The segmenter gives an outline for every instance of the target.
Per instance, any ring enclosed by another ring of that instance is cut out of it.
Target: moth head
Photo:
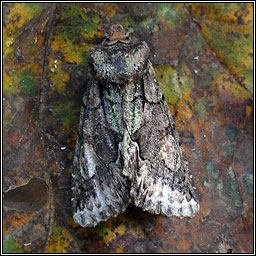
[[[126,29],[120,24],[114,24],[116,25],[112,25],[109,30],[105,32],[105,38],[103,42],[103,45],[112,45],[118,42],[126,43],[130,43],[131,39],[129,34],[133,33],[133,29],[131,28]]]

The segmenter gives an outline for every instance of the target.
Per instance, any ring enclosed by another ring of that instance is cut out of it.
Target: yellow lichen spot
[[[227,72],[223,74],[218,76],[215,76],[215,81],[212,83],[214,84],[213,89],[216,93],[217,94],[230,101],[230,100],[234,100],[235,101],[240,98],[241,99],[246,99],[251,98],[251,94],[249,90],[248,90],[243,86],[234,81],[233,82],[230,78],[229,72],[228,74]]]
[[[110,18],[114,16],[115,16],[116,12],[116,9],[114,4],[112,3],[107,3],[105,4],[104,5],[104,11],[107,17]]]
[[[53,230],[51,238],[47,247],[44,252],[47,253],[69,253],[68,248],[70,248],[70,243],[72,243],[73,239],[71,234],[64,228],[56,226],[56,224],[55,223]]]
[[[12,76],[6,75],[8,74],[4,72],[3,75],[3,90],[4,94],[14,94],[19,92],[18,77],[16,75]]]
[[[179,86],[177,78],[177,74],[176,72],[171,66],[167,65],[165,66],[161,66],[155,67],[155,68],[157,79],[163,91],[165,98],[167,102],[168,103],[172,105],[176,104],[177,102],[181,97],[181,90]]]
[[[190,7],[194,16],[198,19],[202,19],[213,20],[230,23],[237,23],[239,17],[242,17],[244,25],[245,24],[253,24],[253,4],[251,3],[189,3]]]
[[[246,99],[251,98],[251,94],[250,91],[249,91],[244,87],[241,85],[237,83],[233,83],[235,84],[232,84],[231,89],[236,99],[237,98],[241,98]]]
[[[113,233],[110,229],[105,233],[107,233],[103,238],[106,244],[107,243],[108,244],[109,243],[116,238],[116,236],[114,232]]]
[[[252,67],[253,59],[247,55],[252,51],[252,27],[243,25],[236,26],[232,24],[219,24],[219,22],[213,21],[209,22],[207,21],[200,24],[204,35],[207,40],[216,53],[218,57],[226,63],[231,72],[236,73],[242,76],[244,69]]]
[[[179,79],[182,92],[182,96],[181,100],[183,101],[190,102],[192,105],[193,101],[190,96],[191,90],[194,86],[194,82],[191,76],[191,73],[189,69],[185,64],[181,64],[179,67],[177,72],[178,72]]]
[[[119,226],[112,230],[111,229],[111,228],[116,220],[116,218],[111,218],[106,222],[106,226],[104,230],[105,230],[103,238],[106,243],[109,243],[116,238],[116,234],[118,234],[120,236],[124,234],[125,230],[125,228],[124,221],[121,222]],[[121,214],[118,218],[122,218]]]
[[[8,33],[11,34],[15,32],[23,26],[25,22],[26,22],[31,18],[30,15],[30,10],[28,4],[24,3],[15,3],[10,10],[10,12],[8,16],[9,23],[8,26]]]
[[[5,92],[9,90],[10,90],[11,86],[12,88],[11,77],[9,76],[4,72],[3,75],[3,91]]]
[[[192,110],[187,104],[181,104],[183,103],[179,104],[178,103],[177,110],[178,108],[178,113],[176,117],[177,123],[185,123],[189,122],[194,114]],[[173,114],[173,111],[172,112]]]
[[[253,5],[250,3],[221,3],[211,4],[202,3],[191,5],[192,12],[200,24],[201,31],[210,47],[216,54],[219,60],[223,62],[231,73],[234,74],[238,81],[252,93],[253,93],[253,18]]]
[[[42,72],[42,68],[41,65],[35,64],[34,63],[23,65],[16,65],[15,67],[15,63],[10,63],[6,64],[5,67],[3,74],[3,90],[4,94],[8,94],[11,95],[19,93],[21,88],[20,84],[23,78],[27,76],[35,78],[35,79],[40,76]],[[8,74],[6,71],[7,67],[8,69]]]
[[[69,77],[70,79],[69,74],[63,74],[61,82],[60,80],[56,87],[59,93],[64,93],[66,88],[66,83],[69,79]]]
[[[190,92],[193,85],[192,82],[188,68],[185,67],[187,66],[180,66],[178,70],[173,69],[171,66],[167,65],[165,66],[161,66],[155,67],[157,79],[163,91],[166,100],[169,105],[170,103],[171,110],[173,110],[172,108],[181,101],[183,102],[187,101],[192,102],[190,95]]]
[[[12,45],[14,41],[13,38],[9,38],[9,40],[5,40],[5,44],[7,48],[8,47]]]
[[[101,31],[90,29],[92,30],[88,30],[84,31],[85,32],[80,34],[85,38],[87,39],[85,40],[91,41],[95,38],[102,38],[103,36],[102,32]]]
[[[99,14],[97,13],[93,15],[92,18],[92,22],[95,24],[99,24],[101,20]]]
[[[252,110],[252,106],[248,106],[247,104],[246,109],[246,115],[249,119],[251,117],[253,109]]]
[[[44,5],[45,4],[25,3],[15,3],[10,7],[10,12],[7,19],[9,21],[7,26],[8,34],[10,35],[14,33],[15,35],[23,25],[33,18],[40,12]]]
[[[120,236],[124,234],[125,230],[125,226],[124,223],[120,224],[114,231],[114,232],[119,234]]]
[[[52,43],[51,45],[51,49],[54,51],[61,51],[64,56],[65,61],[67,62],[81,64],[82,62],[82,57],[83,53],[88,51],[91,46],[92,45],[84,44],[86,43],[82,43],[79,46],[74,44],[69,40],[65,39],[61,36],[59,35],[55,35],[55,39]]]
[[[253,18],[254,16],[253,11],[254,13],[253,3],[248,3],[247,5],[248,15],[245,17],[243,17],[246,24],[253,24]]]
[[[158,5],[158,9],[156,17],[155,17],[157,22],[155,23],[161,22],[167,24],[168,27],[171,28],[175,28],[182,26],[185,20],[186,16],[184,11],[183,10],[184,5],[179,3],[171,3],[173,4],[167,3],[159,3]]]
[[[14,42],[14,38],[8,35],[6,27],[4,25],[3,30],[3,59],[5,60],[8,55],[12,52],[13,52],[13,47],[10,46],[12,46]]]

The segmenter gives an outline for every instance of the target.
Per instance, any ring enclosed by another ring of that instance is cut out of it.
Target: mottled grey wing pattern
[[[73,215],[75,222],[82,226],[94,226],[103,221],[124,211],[129,203],[130,199],[129,193],[130,189],[130,184],[127,177],[122,175],[122,161],[118,147],[123,135],[123,131],[121,113],[121,106],[117,99],[106,92],[101,91],[105,90],[94,78],[88,90],[88,94],[84,95],[84,105],[82,106],[80,120],[73,164],[73,186],[72,184],[73,197],[72,201]],[[114,110],[115,112],[116,120],[108,120]],[[114,94],[113,90],[110,94]]]
[[[126,139],[129,150],[133,147],[137,153],[137,168],[132,179],[131,190],[131,196],[135,205],[140,207],[145,210],[155,214],[163,214],[167,216],[175,215],[181,218],[186,217],[193,217],[199,210],[199,206],[194,197],[194,193],[190,178],[187,163],[177,130],[176,132],[174,121],[171,115],[167,104],[163,98],[161,88],[157,82],[152,64],[148,61],[147,67],[144,72],[142,83],[143,95],[133,101],[133,106],[126,107],[123,111],[126,113],[130,113],[130,117],[125,119],[128,124],[130,119],[129,134]],[[130,159],[131,154],[129,152],[125,154],[124,158]],[[129,163],[125,168],[129,169],[129,164],[132,164],[133,160],[127,160]],[[131,117],[136,115],[140,117],[138,122],[136,117]],[[131,111],[132,108],[137,111]]]
[[[121,25],[111,27],[109,37],[112,41],[90,49],[89,56],[89,61],[92,72],[93,78],[85,98],[81,113],[74,159],[73,172],[73,200],[72,204],[74,221],[82,226],[93,226],[125,210],[127,206],[131,202],[145,210],[155,214],[163,214],[167,216],[192,217],[199,211],[199,205],[195,198],[187,163],[178,133],[175,128],[175,124],[156,78],[155,73],[149,58],[149,48],[145,42],[131,44],[127,38],[127,34]]]

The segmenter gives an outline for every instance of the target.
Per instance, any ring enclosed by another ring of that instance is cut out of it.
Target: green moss
[[[243,71],[243,75],[247,78],[250,84],[253,84],[253,78],[254,70],[251,68],[245,68]]]
[[[10,235],[9,235],[4,239],[3,244],[3,252],[6,253],[24,253],[20,244],[18,244],[16,240]]]
[[[200,82],[200,86],[204,89],[209,89],[211,88],[215,77],[217,77],[219,74],[219,66],[215,67],[215,65],[211,65],[211,62],[209,65],[205,66],[203,72],[200,72],[199,78]]]
[[[221,24],[215,21],[208,22],[202,23],[202,30],[205,37],[210,46],[217,54],[218,58],[226,64],[232,72],[236,74],[240,79],[245,79],[245,84],[248,84],[248,89],[252,92],[252,86],[253,72],[252,68],[253,64],[253,58],[249,56],[251,53],[253,46],[252,28],[248,26],[235,26],[231,24]]]
[[[52,234],[53,237],[55,238],[59,238],[62,234],[62,228],[60,227],[54,227]]]
[[[175,105],[181,97],[182,96],[182,92],[179,84],[176,71],[174,70],[169,66],[160,66],[155,68],[156,72],[157,79],[163,91],[166,101],[170,104]]]
[[[88,10],[84,8],[77,3],[70,3],[68,4],[64,4],[62,9],[60,21],[56,28],[55,40],[52,41],[51,48],[54,51],[62,53],[66,62],[77,63],[84,63],[85,61],[83,53],[88,51],[91,46],[99,42],[99,38],[104,37],[101,29],[102,23],[101,25],[102,20],[100,14],[95,9],[91,10]]]
[[[100,24],[101,22],[101,18],[98,12],[94,12],[92,16],[92,20],[93,24]]]
[[[161,21],[161,22],[165,23],[172,28],[174,28],[181,27],[183,24],[185,20],[186,16],[184,11],[182,10],[181,5],[174,3],[158,3],[157,21]]]
[[[35,85],[33,77],[29,76],[25,76],[20,82],[20,86],[24,92],[30,96],[34,96],[37,92],[37,87]]]
[[[17,14],[26,14],[26,17],[23,18],[31,19],[37,16],[42,10],[46,5],[47,7],[47,3],[14,3],[12,6],[11,10]]]
[[[108,235],[108,229],[106,225],[106,222],[102,222],[94,228],[90,228],[93,229],[100,237],[104,238],[105,235]]]
[[[135,32],[138,31],[139,27],[140,26],[142,25],[137,23],[139,22],[137,22],[130,16],[126,16],[128,17],[125,17],[118,21],[120,23],[125,27],[127,28],[128,27],[134,28],[133,29]]]
[[[207,107],[208,103],[206,99],[202,98],[203,99],[200,99],[198,104],[195,107],[194,111],[198,114],[201,119],[206,120],[207,118]]]
[[[82,64],[84,68],[84,72],[87,72],[88,66],[88,51],[83,51],[81,55],[81,59],[80,57],[81,61],[81,65]]]
[[[66,229],[63,228],[59,226],[54,226],[50,242],[50,244],[46,249],[46,253],[56,253],[60,252],[65,253],[67,248],[70,246],[70,238],[69,234]]]
[[[61,26],[58,26],[57,32],[65,38],[73,42],[74,43],[76,43],[83,40],[83,38],[89,38],[91,39],[98,30],[101,20],[98,12],[96,11],[91,12],[89,16],[86,14],[83,8],[82,8],[77,4],[69,3],[71,4],[66,4],[65,7],[62,12],[62,22]]]
[[[62,10],[62,16],[64,19],[67,18],[77,18],[81,19],[85,21],[88,19],[87,16],[87,15],[81,7],[76,3],[71,3],[63,5],[65,7]]]
[[[197,19],[202,19],[215,20],[225,22],[232,24],[232,23],[245,24],[247,23],[248,18],[252,20],[253,17],[250,17],[250,9],[254,9],[252,5],[247,3],[192,3],[190,4],[193,15],[195,15]]]
[[[65,128],[73,129],[77,127],[77,110],[71,106],[64,105],[60,103],[59,103],[55,105],[53,112],[54,114],[54,118],[61,120]]]
[[[30,9],[31,11],[31,15],[32,13],[34,17],[35,16],[48,4],[46,3],[26,3]]]
[[[215,24],[215,26],[209,26],[207,32],[207,38],[209,39],[209,43],[218,51],[223,55],[225,56],[225,60],[227,60],[229,64],[236,65],[234,66],[238,66],[242,63],[240,63],[241,57],[246,53],[245,50],[250,49],[251,49],[252,45],[252,38],[249,36],[248,38],[244,37],[238,32],[233,32],[231,31],[229,26],[223,26],[219,27],[219,25]]]
[[[191,89],[193,86],[193,79],[191,77],[189,68],[184,64],[180,64],[177,70],[180,82],[181,82],[182,95],[190,93]]]
[[[192,41],[192,45],[191,47],[195,53],[195,55],[199,54],[202,50],[203,49],[205,48],[205,43],[203,38],[199,35],[197,37],[193,37]]]

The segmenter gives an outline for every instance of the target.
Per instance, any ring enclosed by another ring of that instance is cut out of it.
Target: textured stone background
[[[63,4],[43,3],[3,3],[3,61],[4,65],[3,84],[3,161],[4,214],[3,218],[4,252],[49,252],[67,253],[77,252],[92,253],[115,252],[144,253],[182,253],[186,252],[215,253],[220,252],[253,253],[253,50],[253,3],[193,3],[189,4],[163,3],[70,3]],[[70,194],[69,190],[74,146],[76,138],[82,95],[87,85],[87,52],[90,47],[100,43],[103,37],[103,29],[114,23],[119,23],[133,28],[135,38],[146,41],[151,49],[151,59],[181,136],[195,184],[200,197],[201,211],[195,218],[183,220],[152,215],[132,206],[126,212],[93,228],[81,228],[73,222],[69,204]]]

